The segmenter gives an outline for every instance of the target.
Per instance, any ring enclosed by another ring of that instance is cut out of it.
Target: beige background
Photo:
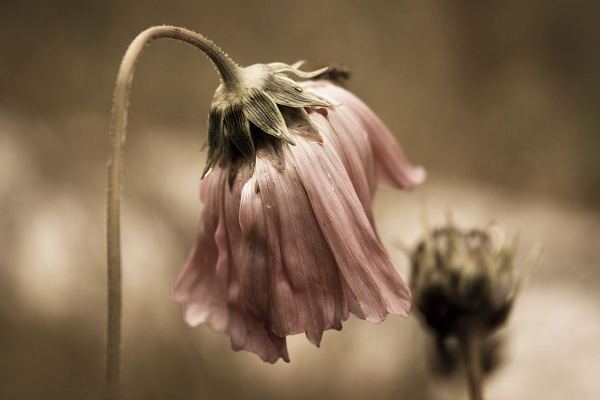
[[[398,238],[412,245],[418,238],[421,201],[426,200],[433,222],[442,222],[445,209],[451,207],[460,226],[482,226],[491,218],[501,219],[510,235],[521,233],[518,264],[537,239],[546,247],[507,327],[498,333],[497,366],[485,380],[488,399],[594,399],[600,396],[599,370],[600,348],[600,209],[600,104],[598,3],[591,1],[326,1],[278,2],[256,1],[1,1],[0,10],[0,399],[100,399],[103,379],[104,295],[104,194],[108,120],[114,80],[123,51],[138,32],[154,24],[168,23],[193,29],[213,39],[240,64],[306,59],[319,63],[336,62],[354,71],[348,87],[370,105],[395,133],[412,161],[428,168],[429,180],[411,195],[382,188],[373,204],[381,236],[404,278],[408,278],[406,257],[391,244]],[[165,41],[151,44],[139,63],[133,85],[125,174],[124,233],[124,378],[126,399],[328,399],[466,399],[461,370],[446,375],[435,372],[430,338],[414,315],[407,320],[392,316],[378,327],[351,317],[341,332],[327,332],[319,350],[299,336],[289,339],[291,364],[264,365],[256,355],[230,351],[228,338],[203,327],[190,329],[183,323],[181,306],[169,298],[169,291],[193,242],[199,207],[197,188],[206,153],[198,152],[206,137],[206,116],[218,78],[208,59],[185,44]]]

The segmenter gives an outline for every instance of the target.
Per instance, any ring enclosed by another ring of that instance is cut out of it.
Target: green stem
[[[471,400],[483,400],[482,383],[479,336],[476,329],[471,326],[467,325],[459,334],[460,347],[465,368],[467,374],[470,397]]]
[[[109,133],[110,151],[108,162],[107,207],[107,290],[108,305],[106,353],[106,398],[110,400],[118,399],[120,394],[121,356],[122,292],[120,221],[120,206],[123,175],[123,159],[126,131],[128,102],[135,64],[145,46],[155,39],[167,38],[186,42],[203,51],[215,65],[225,86],[233,87],[239,84],[239,68],[224,52],[208,39],[190,30],[169,26],[151,27],[139,34],[130,45],[123,58],[119,71],[115,88]]]

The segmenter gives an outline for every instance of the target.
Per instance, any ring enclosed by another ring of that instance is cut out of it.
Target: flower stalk
[[[107,290],[108,312],[107,316],[106,367],[107,399],[119,399],[121,366],[122,287],[120,208],[123,176],[123,158],[126,134],[127,112],[129,97],[135,64],[145,46],[157,39],[173,39],[188,43],[204,52],[213,63],[219,73],[223,86],[230,90],[235,90],[240,83],[239,67],[218,47],[205,37],[187,29],[170,26],[160,26],[147,29],[138,35],[130,45],[122,60],[115,87],[109,134],[110,150],[108,162],[107,202]]]
[[[483,400],[481,363],[480,356],[480,345],[479,334],[475,326],[465,321],[461,326],[461,328],[458,333],[461,354],[467,376],[470,399],[473,400]]]

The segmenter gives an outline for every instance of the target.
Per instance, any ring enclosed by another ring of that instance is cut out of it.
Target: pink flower
[[[411,309],[411,294],[379,240],[374,225],[371,203],[377,184],[410,190],[425,179],[425,170],[411,166],[393,136],[374,113],[353,94],[326,81],[313,81],[302,84],[303,89],[330,104],[328,108],[294,108],[278,105],[295,146],[261,133],[255,125],[251,127],[257,157],[254,168],[241,157],[235,157],[235,148],[229,147],[229,155],[214,165],[201,185],[200,197],[204,205],[200,219],[196,244],[172,292],[173,297],[184,304],[186,322],[193,326],[206,322],[214,331],[230,334],[233,349],[252,351],[271,364],[281,358],[289,363],[286,336],[305,332],[310,342],[318,346],[326,329],[341,329],[350,312],[372,323],[381,323],[389,313],[408,316]],[[308,112],[309,119],[295,118],[296,113]]]

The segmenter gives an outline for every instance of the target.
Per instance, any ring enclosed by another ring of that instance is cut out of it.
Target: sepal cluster
[[[329,107],[327,102],[303,89],[293,78],[309,79],[323,73],[327,68],[309,72],[298,70],[302,62],[291,65],[282,63],[256,64],[236,70],[237,76],[230,82],[223,82],[216,90],[209,115],[208,148],[208,155],[202,178],[208,173],[216,162],[229,152],[237,153],[249,164],[251,176],[256,162],[256,135],[253,126],[259,129],[259,134],[266,134],[292,145],[296,145],[287,125],[311,125],[310,119],[305,111],[295,112],[286,112],[283,108]]]

